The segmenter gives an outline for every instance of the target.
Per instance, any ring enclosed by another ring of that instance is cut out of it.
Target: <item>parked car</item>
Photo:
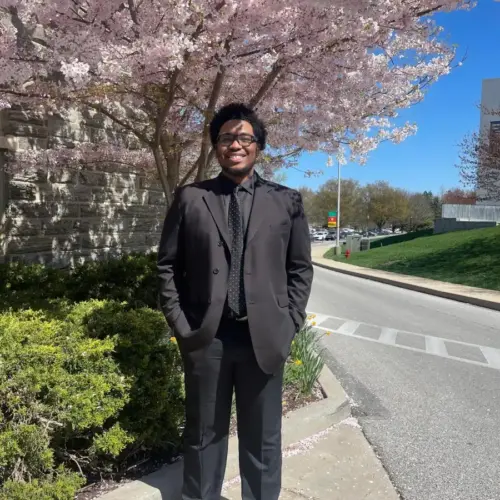
[[[317,241],[324,241],[328,235],[328,232],[326,231],[317,231],[314,235],[314,239]]]
[[[333,241],[336,240],[336,232],[334,231],[329,231],[326,237],[325,236],[325,240],[329,241]]]

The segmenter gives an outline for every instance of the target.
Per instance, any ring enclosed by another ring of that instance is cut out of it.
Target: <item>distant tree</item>
[[[432,191],[424,191],[423,194],[428,200],[432,208],[433,214],[433,220],[435,220],[441,217],[442,211],[442,201],[441,197],[438,196],[433,194]]]
[[[390,222],[393,233],[398,228],[402,227],[408,219],[410,214],[410,204],[409,206],[410,195],[409,193],[400,189],[392,188],[391,199],[391,211]]]
[[[465,204],[469,205],[471,204],[475,204],[477,197],[475,192],[470,190],[464,190],[459,188],[456,188],[445,191],[442,196],[442,203],[449,204]]]
[[[363,204],[363,190],[358,181],[350,179],[343,179],[341,182],[341,201],[339,222],[341,226],[350,225],[357,227],[362,226],[366,224],[366,211]],[[313,206],[311,212],[311,219],[318,222],[322,225],[327,223],[328,212],[333,211],[337,211],[337,179],[326,181],[319,189],[314,197]]]
[[[427,228],[432,226],[433,222],[435,219],[435,212],[432,205],[433,197],[425,194],[416,193],[409,196],[409,215],[407,227],[409,231],[413,231]]]
[[[304,186],[297,189],[301,194],[304,206],[304,209],[309,223],[314,225],[321,224],[321,221],[316,220],[314,216],[314,204],[316,193],[309,187]]]
[[[497,126],[492,122],[490,129],[468,135],[460,142],[459,162],[456,166],[459,168],[462,181],[465,187],[469,188],[470,192],[477,192],[477,201],[485,201],[493,199],[500,199],[500,124]],[[495,114],[489,110],[488,113]]]
[[[408,195],[403,190],[397,189],[391,186],[385,181],[380,181],[367,185],[365,189],[365,201],[369,218],[378,228],[379,230],[390,223],[394,231],[396,227],[401,225],[407,220],[409,212]]]

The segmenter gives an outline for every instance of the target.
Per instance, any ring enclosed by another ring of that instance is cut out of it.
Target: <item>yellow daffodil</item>
[[[171,337],[170,340],[171,343],[176,344],[177,344],[177,339],[175,337]]]
[[[294,361],[295,365],[299,366],[303,364],[301,360],[298,359]]]

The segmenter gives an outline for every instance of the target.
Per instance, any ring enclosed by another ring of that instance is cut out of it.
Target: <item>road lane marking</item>
[[[380,342],[385,344],[394,345],[396,344],[396,341],[398,330],[390,328],[385,328],[385,327],[381,329],[381,333],[379,339]]]
[[[444,357],[448,357],[449,355],[447,351],[444,341],[440,338],[427,335],[426,334],[425,339],[426,352],[433,354],[439,355]]]
[[[314,315],[315,324],[312,325],[312,321],[308,321],[309,325],[314,326],[317,330],[324,331],[329,335],[334,333],[366,341],[373,342],[398,348],[431,355],[475,365],[478,366],[500,370],[500,349],[435,336],[390,328],[346,319],[322,314],[316,314],[309,312],[308,315]],[[473,348],[481,352],[485,360],[485,362],[470,359],[449,354],[445,342],[451,345],[456,344]],[[425,339],[425,348],[422,349],[397,343],[397,334],[400,332]],[[367,337],[360,334],[356,334],[357,329],[362,325],[368,326],[380,330],[380,335],[376,338]],[[332,319],[341,322],[340,328],[328,328],[318,325],[328,319]]]
[[[480,346],[480,350],[490,366],[497,369],[500,369],[500,350],[494,348],[488,347]]]
[[[343,324],[337,329],[335,331],[344,335],[351,335],[355,334],[356,331],[360,325],[360,323],[359,322],[351,321],[347,321]]]

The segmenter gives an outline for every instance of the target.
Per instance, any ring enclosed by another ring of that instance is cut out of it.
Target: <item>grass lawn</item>
[[[489,289],[500,290],[500,227],[456,232],[419,238],[414,240],[375,249],[369,251],[352,254],[347,261],[344,256],[335,258],[332,248],[326,253],[325,257],[350,263],[359,266],[427,278],[454,283]]]

